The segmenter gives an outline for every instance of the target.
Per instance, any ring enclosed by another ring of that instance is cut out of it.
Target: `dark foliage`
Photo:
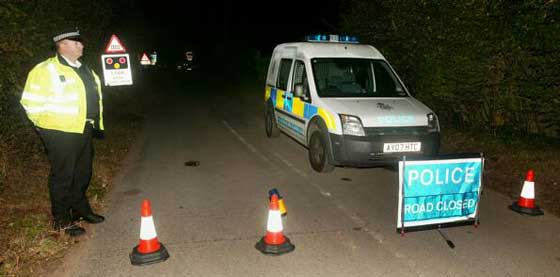
[[[435,109],[444,123],[469,128],[486,129],[495,134],[504,133],[515,135],[537,134],[556,137],[560,135],[560,35],[560,4],[555,0],[543,1],[480,0],[460,1],[346,0],[344,4],[342,28],[345,32],[359,35],[362,42],[371,44],[379,48],[393,64],[409,86],[417,92],[417,96]]]

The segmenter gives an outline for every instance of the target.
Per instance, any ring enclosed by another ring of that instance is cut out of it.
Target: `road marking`
[[[223,120],[222,122],[231,133],[254,154],[261,159],[266,162],[276,170],[276,171],[281,172],[281,169],[259,151],[251,144],[244,139],[240,134],[231,127],[227,121]]]
[[[370,229],[366,227],[367,221],[358,216],[357,214],[353,213],[344,206],[340,201],[335,198],[331,197],[330,198],[331,194],[323,189],[320,185],[310,180],[312,176],[303,172],[278,153],[276,151],[272,154],[285,164],[297,174],[303,178],[309,180],[307,183],[311,185],[317,189],[325,198],[329,199],[332,203],[348,217],[358,226],[361,227],[363,232],[374,239],[377,243],[381,245],[386,245],[382,247],[399,259],[405,259],[408,257],[406,255],[401,253],[385,243],[386,241],[384,237],[380,232]],[[415,264],[405,263],[411,271],[416,272],[416,268]]]
[[[301,177],[308,180],[310,184],[314,187],[326,198],[330,199],[336,206],[339,209],[356,224],[364,229],[362,230],[381,245],[385,244],[385,240],[382,234],[376,231],[366,228],[367,221],[350,211],[334,198],[330,197],[332,194],[326,191],[318,184],[310,180],[311,176],[300,170],[285,158],[276,152],[272,154],[289,168]],[[265,156],[252,145],[248,142],[227,123],[224,119],[222,122],[231,133],[252,152],[261,159],[268,163],[277,170],[281,172],[280,168],[275,165],[272,161]],[[385,249],[393,254],[396,258],[405,259],[407,256],[386,246]],[[414,272],[416,272],[415,265],[407,263],[405,264]]]
[[[265,156],[257,149],[239,134],[227,121],[223,120],[222,122],[231,133],[243,144],[252,152],[261,159],[263,160],[280,172],[283,172],[280,168],[269,159]],[[285,158],[275,151],[271,153],[289,168],[297,174],[306,179],[309,179],[309,175],[299,169],[290,162]],[[317,184],[313,182],[309,183],[317,189],[318,189],[321,194],[325,197],[330,197],[331,193],[326,191]]]
[[[277,152],[273,152],[273,155],[276,157],[291,169],[295,172],[302,177],[306,179],[309,179],[309,175],[305,173],[300,170]],[[313,182],[309,183],[317,189],[318,189],[321,194],[326,197],[330,197],[331,193],[326,191],[323,189],[317,184]]]

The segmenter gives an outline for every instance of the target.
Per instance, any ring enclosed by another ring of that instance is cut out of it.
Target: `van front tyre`
[[[328,156],[330,155],[329,149],[326,143],[326,140],[324,136],[320,131],[315,131],[312,135],[310,140],[308,152],[309,156],[309,160],[312,167],[315,171],[321,173],[325,173],[330,172],[334,170],[334,165],[330,164]]]
[[[271,108],[267,108],[265,114],[265,128],[267,137],[278,137],[280,133],[280,131],[277,126],[274,114],[274,112]]]

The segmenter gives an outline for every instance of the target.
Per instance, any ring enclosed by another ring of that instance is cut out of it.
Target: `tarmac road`
[[[107,222],[88,228],[89,239],[84,240],[67,255],[63,263],[51,276],[560,276],[560,220],[548,214],[540,217],[522,216],[507,209],[512,200],[486,189],[479,204],[481,225],[450,228],[442,230],[457,247],[451,249],[437,230],[408,233],[402,238],[396,231],[398,178],[396,172],[382,168],[361,169],[339,168],[328,174],[314,174],[308,162],[306,149],[285,135],[272,139],[267,138],[264,131],[262,91],[249,91],[242,98],[211,88],[212,83],[182,86],[168,82],[161,92],[164,101],[148,118],[144,131],[127,159],[127,166],[120,174],[108,199]],[[284,233],[296,247],[294,252],[276,257],[262,255],[254,246],[265,233],[268,210],[267,191],[276,187],[285,199],[288,214],[284,221]],[[140,203],[144,198],[151,201],[158,238],[171,254],[166,262],[145,266],[131,266],[128,254],[138,244],[140,228]],[[200,161],[197,167],[185,166],[185,161]]]

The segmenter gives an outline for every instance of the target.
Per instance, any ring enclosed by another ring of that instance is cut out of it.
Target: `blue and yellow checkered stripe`
[[[265,90],[265,101],[271,99],[274,107],[305,119],[307,121],[317,114],[322,118],[326,125],[329,130],[336,130],[336,125],[335,118],[331,113],[324,109],[308,103],[304,101],[297,97],[291,97],[291,100],[284,97],[286,93],[289,97],[292,93],[269,86],[267,86]]]

